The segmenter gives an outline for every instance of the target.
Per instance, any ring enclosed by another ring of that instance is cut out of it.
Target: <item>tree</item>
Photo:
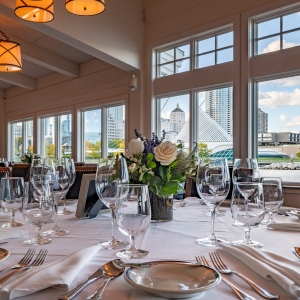
[[[18,136],[20,137],[16,137],[15,140],[15,148],[16,152],[19,152],[21,148],[20,146],[22,145],[22,137]]]
[[[300,151],[298,152],[296,153],[296,157],[299,158],[300,158]],[[300,150],[300,148],[298,149]]]
[[[199,157],[201,158],[205,158],[210,157],[210,156],[212,152],[212,150],[210,149],[208,149],[208,145],[205,143],[200,142],[198,145],[199,152],[198,153]]]
[[[57,157],[56,156],[56,153],[55,144],[48,144],[50,145],[46,146],[45,153],[46,153],[46,157],[53,158]]]
[[[88,160],[95,160],[100,158],[101,154],[101,141],[94,143],[92,143],[86,140],[85,143],[85,159]]]

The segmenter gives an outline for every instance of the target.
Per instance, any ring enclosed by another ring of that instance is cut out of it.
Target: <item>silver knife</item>
[[[67,300],[72,298],[76,295],[89,284],[95,281],[101,277],[103,276],[103,270],[104,266],[101,266],[96,272],[87,279],[85,280],[80,284],[71,290],[65,293],[58,297],[59,300]]]

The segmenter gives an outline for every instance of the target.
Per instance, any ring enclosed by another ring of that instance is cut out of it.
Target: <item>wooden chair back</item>
[[[12,177],[22,177],[24,178],[24,182],[29,181],[30,173],[31,164],[14,164],[13,168],[12,169]]]

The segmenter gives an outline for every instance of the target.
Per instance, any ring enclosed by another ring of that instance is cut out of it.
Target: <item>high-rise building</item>
[[[120,139],[124,140],[125,138],[125,132],[124,111],[124,107],[122,104],[121,106],[117,106],[108,108],[107,111],[107,136],[109,141],[114,141],[112,140]]]
[[[227,87],[225,88],[221,88],[205,92],[205,112],[223,128],[228,134],[232,136],[232,131],[233,109],[233,91],[232,87]]]
[[[258,109],[258,133],[267,133],[268,131],[268,113],[267,113],[263,111],[259,108]]]

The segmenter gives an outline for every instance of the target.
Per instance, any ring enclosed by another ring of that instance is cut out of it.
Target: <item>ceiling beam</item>
[[[44,49],[38,46],[34,45],[12,36],[10,36],[10,41],[18,42],[21,46],[21,50],[22,58],[26,60],[54,71],[73,78],[79,77],[80,72],[80,68],[79,64],[72,61],[61,56]]]
[[[0,80],[17,86],[30,90],[35,90],[36,88],[36,80],[32,79],[20,74],[16,73],[12,73],[0,72]]]

